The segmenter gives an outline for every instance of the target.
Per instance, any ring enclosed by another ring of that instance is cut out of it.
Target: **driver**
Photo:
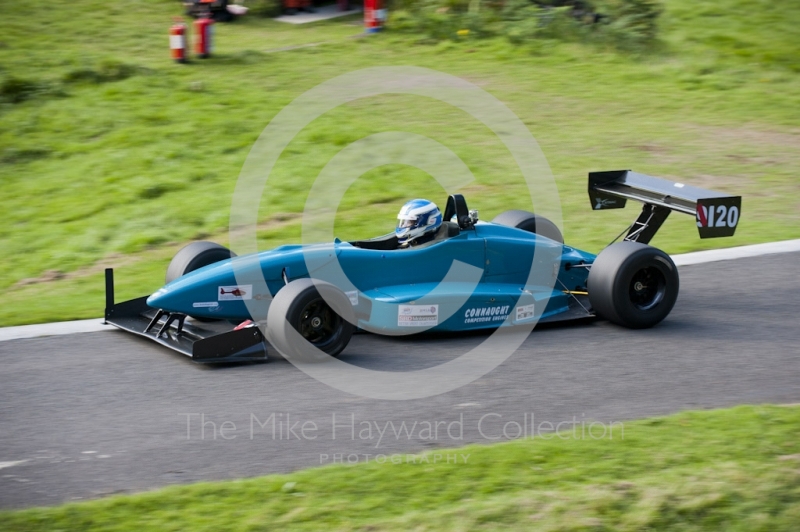
[[[416,246],[431,241],[442,224],[442,215],[435,203],[424,199],[414,199],[403,205],[397,217],[398,221],[395,232],[401,249]]]

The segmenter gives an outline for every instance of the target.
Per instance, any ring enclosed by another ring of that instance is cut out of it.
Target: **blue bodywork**
[[[232,320],[265,319],[270,300],[288,281],[306,277],[326,280],[328,267],[338,261],[352,286],[341,287],[353,303],[360,328],[379,333],[412,333],[418,326],[425,330],[458,331],[492,328],[528,322],[534,319],[555,318],[567,312],[574,301],[570,291],[586,291],[588,268],[573,266],[593,263],[595,256],[527,231],[492,223],[478,222],[454,236],[417,248],[384,250],[361,248],[358,242],[349,243],[336,240],[333,244],[314,246],[289,245],[249,256],[219,262],[192,272],[166,285],[147,299],[148,306],[202,318],[219,318]],[[450,282],[445,279],[455,260],[473,274],[472,280],[458,279]],[[548,257],[537,269],[541,282],[529,279],[535,249],[537,259]],[[403,318],[403,312],[419,318]],[[258,317],[251,314],[253,307],[258,309]],[[233,261],[238,261],[235,274]]]

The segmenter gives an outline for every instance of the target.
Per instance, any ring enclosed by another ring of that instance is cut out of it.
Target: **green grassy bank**
[[[120,496],[50,508],[36,508],[15,512],[0,512],[0,521],[7,532],[48,530],[113,531],[209,531],[326,530],[349,531],[464,531],[473,530],[618,531],[664,530],[679,531],[793,531],[800,520],[800,407],[748,406],[724,410],[693,412],[615,425],[613,436],[599,439],[562,434],[563,438],[520,440],[489,446],[471,446],[454,450],[439,450],[411,457],[401,455],[401,463],[339,465],[253,479],[170,487],[149,493]],[[434,457],[457,452],[461,457],[456,465]]]

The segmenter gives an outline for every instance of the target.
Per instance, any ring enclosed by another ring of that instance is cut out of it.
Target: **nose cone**
[[[154,308],[161,309],[171,312],[177,312],[196,317],[213,318],[223,318],[220,314],[224,309],[216,294],[215,286],[206,285],[206,283],[189,284],[183,283],[175,287],[172,283],[151,294],[146,301],[147,305]],[[228,308],[229,313],[234,309]],[[242,309],[237,309],[240,314]]]
[[[147,305],[154,308],[161,308],[161,307],[165,300],[166,291],[163,288],[158,290],[149,296],[146,301]]]
[[[306,248],[299,246],[287,246],[255,255],[246,255],[204,267],[180,277],[152,294],[147,300],[147,306],[201,318],[265,320],[267,311],[273,295],[284,286],[283,274],[292,279],[309,276],[306,260],[313,266],[323,265],[333,260],[335,251],[329,245]]]
[[[175,297],[175,293],[165,288],[161,288],[149,296],[146,301],[147,305],[153,308],[175,311],[175,306],[177,302],[177,298]]]
[[[230,262],[212,265],[187,274],[166,285],[147,298],[147,306],[172,312],[176,312],[199,318],[244,320],[252,318],[253,314],[264,314],[271,298],[271,294],[258,269],[252,272],[235,272]]]

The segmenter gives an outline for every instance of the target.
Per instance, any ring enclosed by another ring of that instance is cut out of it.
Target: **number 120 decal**
[[[696,213],[697,225],[701,238],[728,236],[732,236],[739,221],[741,201],[741,197],[731,197],[727,198],[720,198],[702,199],[698,200]]]
[[[697,220],[698,227],[736,227],[739,216],[739,211],[738,207],[734,205],[729,208],[725,205],[711,205],[707,206],[698,205]]]

